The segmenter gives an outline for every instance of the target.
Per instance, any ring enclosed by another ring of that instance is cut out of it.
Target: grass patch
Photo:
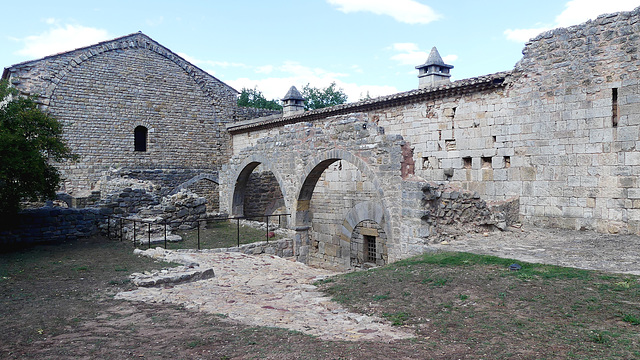
[[[446,348],[467,344],[473,354],[485,354],[486,358],[504,359],[515,358],[595,358],[624,359],[635,358],[640,345],[635,326],[621,327],[610,319],[617,318],[631,325],[638,325],[640,321],[637,311],[637,305],[640,294],[637,277],[540,264],[534,264],[491,256],[443,252],[412,257],[374,270],[354,272],[337,276],[317,286],[353,311],[381,316],[396,326],[412,326],[420,338],[428,338],[432,348]],[[517,263],[523,267],[518,271],[509,271],[509,265]],[[522,354],[522,349],[527,349],[528,355]]]
[[[238,230],[236,222],[226,221],[211,221],[206,224],[206,226],[202,225],[200,229],[200,248],[206,249],[215,248],[226,248],[238,246]],[[263,241],[267,241],[267,232],[247,226],[240,225],[240,245]],[[169,243],[167,247],[171,249],[194,248],[198,248],[198,229],[184,231],[179,231],[176,233],[183,238],[183,242]],[[281,236],[277,235],[269,238],[269,241],[281,239]]]

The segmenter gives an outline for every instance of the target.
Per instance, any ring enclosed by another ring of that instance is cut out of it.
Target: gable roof
[[[131,34],[92,45],[68,51],[47,56],[39,59],[22,62],[5,68],[2,75],[2,79],[19,78],[13,83],[20,84],[20,77],[27,77],[34,81],[40,82],[41,84],[31,85],[26,89],[21,89],[21,91],[33,94],[40,94],[46,105],[48,97],[59,81],[70,71],[85,61],[106,52],[123,49],[143,48],[154,52],[173,62],[180,67],[209,95],[217,88],[221,87],[226,91],[235,95],[240,92],[191,63],[141,32]]]

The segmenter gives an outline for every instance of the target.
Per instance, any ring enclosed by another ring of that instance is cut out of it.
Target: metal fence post
[[[164,226],[164,248],[167,249],[167,223],[165,219]]]
[[[136,222],[137,221],[133,220],[133,244],[135,249],[137,247],[136,238]]]
[[[151,224],[149,221],[148,226],[148,236],[149,246],[149,250],[151,247]]]
[[[266,215],[266,241],[268,245],[269,239],[269,215]]]
[[[239,222],[240,218],[238,216],[237,221],[237,246],[240,247],[240,229]]]
[[[200,250],[200,220],[197,220],[197,226],[198,242],[198,250]]]

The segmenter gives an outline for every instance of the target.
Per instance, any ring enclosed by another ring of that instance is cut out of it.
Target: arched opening
[[[363,220],[356,225],[352,232],[350,243],[350,264],[351,268],[366,268],[385,265],[388,261],[387,248],[386,233],[382,227],[376,222],[372,220]]]
[[[232,214],[235,216],[242,216],[253,219],[264,221],[265,215],[280,214],[287,212],[283,192],[277,177],[273,172],[261,163],[256,160],[247,164],[238,175],[233,195],[232,204]],[[286,217],[282,217],[282,221],[286,221]],[[276,217],[275,221],[280,220]]]
[[[147,150],[148,130],[146,127],[142,126],[137,126],[134,130],[134,147],[135,151],[142,152],[146,152]]]
[[[344,237],[343,223],[346,215],[359,204],[379,203],[381,201],[380,190],[372,176],[361,162],[356,165],[351,162],[341,158],[330,158],[320,162],[310,170],[303,183],[297,203],[296,222],[298,233],[296,240],[299,246],[297,253],[300,260],[318,266],[343,269],[351,267],[351,231]]]
[[[220,209],[219,192],[219,184],[209,179],[203,178],[186,187],[191,191],[200,196],[206,198],[206,206],[207,212],[213,212],[218,213]]]

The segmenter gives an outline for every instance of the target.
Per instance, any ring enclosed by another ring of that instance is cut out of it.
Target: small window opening
[[[366,262],[371,262],[375,263],[376,261],[376,238],[375,236],[367,235],[363,235],[364,237],[364,248],[365,252],[364,257]]]
[[[134,145],[135,151],[144,152],[148,151],[147,150],[147,143],[148,131],[146,127],[142,126],[137,126],[134,130]]]
[[[504,156],[504,158],[505,168],[509,168],[511,165],[510,156]]]
[[[496,136],[492,136],[492,140],[494,144],[497,140],[497,137]]]
[[[471,169],[472,167],[472,158],[470,157],[463,157],[463,165],[465,169]]]
[[[613,127],[617,127],[618,123],[618,89],[616,88],[612,88],[612,125]]]
[[[492,161],[491,157],[482,157],[481,160],[482,164],[482,168],[492,168]]]

